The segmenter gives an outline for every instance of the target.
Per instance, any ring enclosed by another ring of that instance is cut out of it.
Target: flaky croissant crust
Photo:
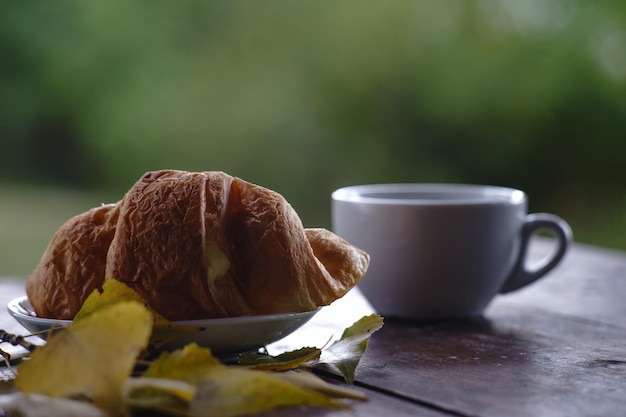
[[[305,229],[295,211],[280,194],[221,172],[193,172],[164,170],[146,173],[118,203],[97,207],[70,219],[56,232],[37,266],[27,281],[26,292],[38,316],[63,319],[72,319],[88,295],[108,278],[124,282],[141,294],[152,308],[169,320],[183,320],[306,311],[331,303],[357,284],[369,265],[369,255],[325,229]]]

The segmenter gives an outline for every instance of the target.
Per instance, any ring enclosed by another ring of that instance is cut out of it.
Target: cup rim
[[[514,188],[492,185],[449,183],[380,183],[376,184],[365,184],[342,187],[332,192],[331,199],[335,201],[368,204],[391,205],[399,205],[455,206],[507,204],[522,204],[526,201],[527,197],[523,191]],[[401,193],[416,193],[431,194],[430,198],[422,197],[400,198],[396,196]],[[440,194],[439,198],[432,198],[433,194]],[[450,197],[451,194],[457,194],[457,197]]]

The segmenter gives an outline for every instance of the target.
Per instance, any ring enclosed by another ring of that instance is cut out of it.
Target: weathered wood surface
[[[381,387],[398,395],[418,400],[424,404],[459,415],[494,416],[626,416],[626,254],[576,245],[562,265],[551,275],[525,289],[496,299],[483,318],[461,322],[445,322],[414,324],[387,321],[384,328],[374,337],[357,376],[360,383],[372,387]]]
[[[522,290],[496,298],[483,317],[470,320],[410,323],[387,319],[384,328],[372,336],[368,350],[357,371],[357,388],[366,392],[370,398],[368,402],[351,404],[351,410],[287,409],[264,414],[268,416],[302,415],[307,416],[486,416],[626,416],[626,253],[575,244],[560,267],[544,279]],[[272,347],[277,350],[309,344],[322,345],[343,328],[372,310],[357,291],[324,310],[302,329]],[[15,279],[0,280],[0,304],[23,294],[23,282]],[[0,327],[24,331],[3,311],[0,315]],[[547,243],[542,241],[534,249],[536,254],[548,251]],[[320,372],[338,383],[332,370],[319,369]]]

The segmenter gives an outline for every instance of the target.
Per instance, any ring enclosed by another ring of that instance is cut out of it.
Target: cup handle
[[[518,258],[512,272],[507,279],[499,292],[506,293],[516,290],[529,284],[541,278],[556,266],[564,256],[572,241],[572,232],[570,226],[562,219],[555,215],[544,213],[528,214],[521,231],[520,249]],[[557,248],[553,255],[542,261],[542,265],[533,270],[526,269],[525,265],[530,239],[534,234],[542,230],[552,232],[556,238]]]

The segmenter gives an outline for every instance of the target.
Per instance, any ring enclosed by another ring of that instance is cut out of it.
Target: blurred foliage
[[[626,2],[588,2],[569,0],[318,1],[314,2],[274,1],[60,1],[38,0],[26,2],[3,1],[0,16],[0,180],[26,184],[49,185],[104,192],[117,198],[145,171],[157,169],[222,170],[279,191],[289,199],[308,226],[329,226],[329,193],[346,184],[377,182],[473,182],[519,187],[530,193],[531,210],[557,212],[572,224],[577,240],[626,249],[626,186],[623,181],[626,146]]]

